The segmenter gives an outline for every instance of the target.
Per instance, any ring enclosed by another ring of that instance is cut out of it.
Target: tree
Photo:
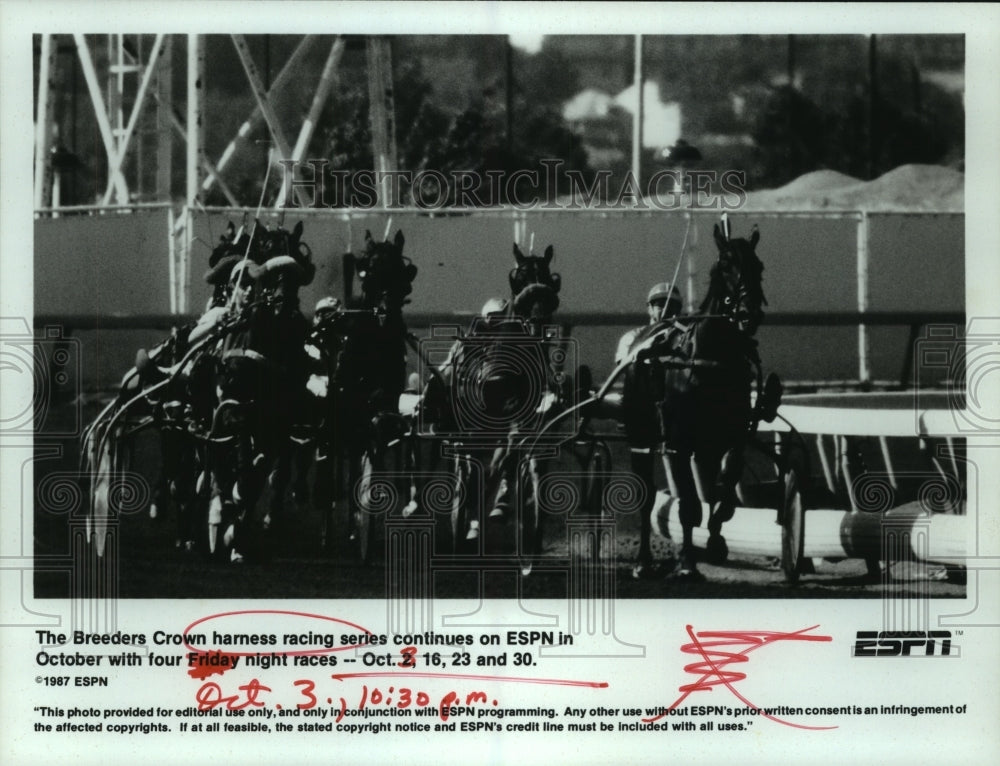
[[[756,145],[756,158],[758,166],[753,176],[755,183],[764,187],[781,185],[805,173],[822,167],[827,154],[826,150],[828,115],[807,97],[791,86],[783,86],[775,89],[758,118],[751,134]]]
[[[572,76],[564,76],[559,83],[551,81],[540,97],[528,83],[558,68],[560,57],[552,54],[527,70],[527,83],[518,85],[513,102],[515,118],[511,137],[507,135],[507,118],[503,101],[496,98],[496,87],[488,87],[472,104],[452,115],[435,103],[433,90],[416,59],[397,67],[394,82],[398,156],[401,169],[412,171],[437,171],[450,180],[455,172],[473,172],[479,178],[471,188],[472,198],[487,206],[511,202],[502,183],[499,198],[486,173],[495,170],[509,175],[519,170],[538,173],[539,183],[520,182],[515,199],[523,201],[543,195],[553,197],[565,189],[567,170],[589,171],[581,139],[564,124],[558,107],[565,91],[574,87]],[[335,112],[339,117],[325,133],[326,152],[332,170],[348,172],[345,200],[328,201],[336,205],[348,204],[356,190],[351,174],[373,167],[366,86],[355,81],[344,82],[338,93]],[[555,190],[546,187],[544,159],[563,162]],[[458,190],[452,185],[446,191],[448,205],[471,199],[458,200]]]

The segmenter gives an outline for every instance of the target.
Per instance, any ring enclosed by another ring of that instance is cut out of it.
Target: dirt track
[[[386,535],[381,520],[376,522],[372,561],[362,564],[344,536],[344,512],[337,518],[339,541],[329,553],[321,550],[319,514],[309,506],[295,508],[289,498],[281,524],[258,537],[257,557],[240,565],[213,562],[202,552],[176,548],[172,511],[151,520],[145,508],[119,518],[118,595],[125,598],[379,598],[386,597]],[[927,572],[893,570],[893,580],[869,579],[863,560],[817,561],[816,574],[804,574],[797,585],[789,585],[775,559],[732,555],[724,565],[701,564],[705,583],[681,583],[666,575],[636,582],[630,572],[638,547],[638,517],[633,513],[616,519],[613,542],[602,550],[599,564],[602,586],[620,598],[878,598],[890,592],[897,597],[919,592],[935,597],[964,597],[965,586],[954,582],[916,579]],[[448,550],[451,536],[446,516],[433,518],[431,567],[434,597],[566,598],[571,566],[590,565],[590,553],[571,557],[568,545],[567,516],[546,514],[543,556],[529,577],[521,576],[517,558],[492,555],[480,559],[490,565],[477,573],[479,558],[456,561]],[[40,567],[35,573],[35,594],[39,597],[66,597],[70,590],[70,574],[41,567],[45,559],[64,563],[70,555],[70,524],[75,515],[43,498],[36,500],[34,538]],[[63,445],[61,457],[35,460],[36,489],[47,476],[77,470],[76,439],[46,440],[43,433],[36,442],[36,454],[42,455],[47,442]],[[133,469],[152,479],[158,462],[156,440],[149,435],[137,439]],[[490,554],[513,551],[513,523],[484,529],[484,545]],[[65,405],[50,412],[46,424],[49,429],[64,427],[73,409]],[[669,556],[668,542],[654,537],[654,554],[662,561]],[[99,409],[97,401],[82,407],[83,422],[89,422]],[[761,508],[761,524],[774,523],[774,513]],[[615,454],[615,466],[624,464],[625,454]],[[408,564],[406,558],[393,560],[398,564]]]

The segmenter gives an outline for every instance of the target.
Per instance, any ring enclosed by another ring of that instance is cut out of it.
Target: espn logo
[[[886,631],[882,632],[868,631],[857,631],[853,656],[860,657],[935,656],[950,656],[952,632],[948,631]]]

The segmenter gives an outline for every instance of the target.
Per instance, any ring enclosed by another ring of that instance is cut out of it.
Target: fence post
[[[868,310],[869,300],[869,284],[868,213],[861,210],[857,231],[857,306],[859,314],[864,315]],[[871,373],[869,365],[869,339],[863,315],[857,328],[858,332],[859,382],[863,385],[869,383],[871,379]]]
[[[175,218],[172,206],[168,206],[167,210],[168,230],[168,251],[169,311],[172,315],[178,313],[177,296],[176,267],[175,224]]]

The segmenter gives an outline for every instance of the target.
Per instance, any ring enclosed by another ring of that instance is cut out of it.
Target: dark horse
[[[712,560],[724,560],[728,552],[722,532],[723,524],[733,517],[736,505],[736,485],[742,473],[744,447],[761,419],[773,419],[780,396],[780,384],[773,374],[762,387],[760,361],[754,336],[763,319],[766,302],[762,287],[763,266],[755,251],[760,235],[755,226],[748,239],[732,239],[717,224],[713,235],[720,255],[711,270],[709,288],[697,314],[649,326],[639,333],[632,347],[624,397],[626,432],[632,442],[643,429],[643,421],[659,424],[657,438],[663,445],[663,459],[672,494],[677,497],[683,535],[677,577],[700,580],[691,532],[703,522],[699,486],[710,505],[707,554]],[[649,521],[644,519],[639,560],[649,559]],[[752,391],[756,383],[758,394],[757,406],[752,405]]]
[[[204,281],[212,287],[212,294],[202,315],[198,320],[173,329],[170,337],[148,351],[140,349],[137,354],[133,385],[124,388],[122,393],[133,395],[137,387],[148,390],[161,381],[166,385],[146,400],[153,407],[152,424],[158,431],[161,451],[160,470],[149,511],[151,519],[172,504],[176,508],[177,546],[193,551],[198,536],[197,491],[197,475],[206,462],[203,446],[196,435],[207,433],[217,401],[214,369],[216,364],[214,339],[226,328],[234,292],[242,281],[244,287],[251,281],[248,273],[233,275],[234,266],[252,251],[249,234],[243,232],[238,236],[231,222],[210,257]]]
[[[500,521],[511,517],[514,500],[521,500],[521,553],[527,563],[541,548],[540,512],[534,502],[541,462],[526,447],[551,411],[555,396],[547,346],[556,343],[551,325],[553,315],[559,304],[560,275],[550,270],[554,249],[549,245],[543,255],[525,255],[515,243],[513,250],[516,263],[508,278],[511,299],[490,299],[466,336],[456,341],[437,375],[430,380],[424,395],[424,408],[442,414],[444,430],[452,435],[456,474],[468,482],[471,471],[483,471],[483,497],[474,497],[469,493],[457,493],[464,508],[454,508],[453,530],[458,548],[464,534],[466,544],[478,547],[481,511],[486,511],[489,519]],[[461,520],[468,521],[468,532],[462,528]]]
[[[397,436],[402,422],[399,416],[399,400],[406,383],[406,330],[402,310],[410,294],[418,268],[403,255],[404,239],[401,231],[391,241],[377,242],[366,231],[364,251],[359,255],[348,253],[344,257],[345,287],[348,303],[345,309],[328,312],[319,320],[313,334],[315,344],[322,352],[329,382],[318,452],[323,459],[316,469],[339,478],[339,462],[345,459],[348,467],[346,487],[334,478],[316,498],[323,504],[323,546],[328,547],[333,543],[329,532],[339,492],[346,488],[351,499],[348,517],[348,538],[358,541],[362,560],[369,555],[367,528],[370,519],[359,487],[365,476],[380,469],[384,447]],[[360,297],[353,297],[353,283],[356,276],[360,282]]]
[[[209,508],[209,532],[218,524],[224,531],[224,542],[231,547],[231,559],[240,560],[246,543],[240,539],[243,528],[262,493],[270,470],[287,464],[290,450],[290,424],[295,421],[308,371],[304,348],[309,324],[299,310],[298,288],[311,282],[315,272],[308,246],[301,242],[302,226],[300,222],[292,232],[279,228],[269,231],[259,226],[259,256],[248,261],[247,272],[254,281],[245,305],[232,307],[233,322],[217,352],[216,380],[220,401],[213,415],[213,432],[221,431],[234,437],[231,443],[212,446],[212,497]],[[280,494],[273,492],[271,506],[262,521],[266,528],[274,520],[280,507]]]

